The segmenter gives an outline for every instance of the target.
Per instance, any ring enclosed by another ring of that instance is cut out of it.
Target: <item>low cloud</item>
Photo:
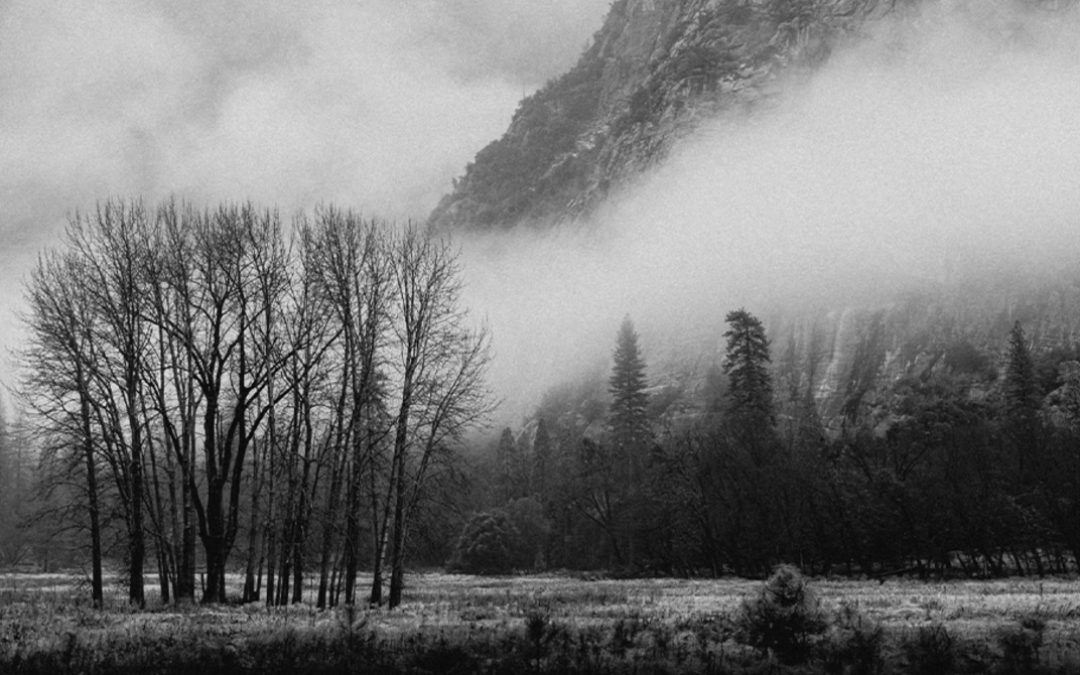
[[[647,356],[653,364],[681,348],[717,348],[720,338],[716,327],[726,311],[744,306],[753,311],[880,301],[902,287],[1008,271],[1068,269],[1080,254],[1080,28],[1075,11],[1018,11],[1007,2],[936,3],[918,15],[876,25],[869,37],[836,53],[808,82],[793,83],[778,105],[744,120],[720,119],[680,145],[664,166],[627,190],[581,231],[539,234],[522,232],[472,243],[468,267],[474,304],[487,312],[499,358],[493,379],[508,398],[508,415],[525,414],[547,387],[609,357],[621,317],[629,313],[645,338]]]
[[[15,349],[20,339],[13,316],[21,305],[20,281],[41,249],[57,242],[68,214],[111,196],[140,196],[152,201],[174,194],[198,202],[253,200],[290,211],[328,201],[387,218],[424,218],[478,149],[503,132],[519,99],[574,62],[587,37],[600,26],[607,1],[442,0],[299,3],[109,0],[87,4],[42,0],[8,0],[0,3],[0,262],[4,282],[0,290],[0,341]]]

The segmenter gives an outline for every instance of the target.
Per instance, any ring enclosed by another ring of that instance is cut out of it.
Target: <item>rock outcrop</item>
[[[836,41],[856,33],[867,20],[894,12],[914,0],[617,0],[593,41],[574,68],[522,101],[505,135],[480,151],[430,217],[435,226],[455,228],[506,228],[521,223],[547,223],[584,215],[613,189],[661,160],[677,139],[692,131],[700,121],[728,111],[751,110],[774,95],[778,78],[799,68],[811,68],[827,58]]]

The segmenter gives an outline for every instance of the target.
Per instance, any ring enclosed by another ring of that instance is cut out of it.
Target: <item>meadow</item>
[[[142,612],[127,607],[121,590],[107,596],[105,610],[92,610],[78,575],[0,574],[0,673],[415,672],[747,673],[1066,672],[1080,672],[1080,582],[1070,579],[922,582],[908,579],[870,580],[809,579],[805,606],[821,618],[820,625],[805,630],[801,652],[784,652],[777,642],[756,642],[748,631],[745,605],[761,595],[762,581],[653,579],[620,580],[569,575],[485,577],[430,573],[410,575],[404,604],[394,611],[340,608],[319,612],[310,602],[272,609],[261,604],[181,607],[148,605]],[[781,630],[772,614],[765,632]]]

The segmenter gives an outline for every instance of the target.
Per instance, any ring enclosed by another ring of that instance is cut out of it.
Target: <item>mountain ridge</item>
[[[838,40],[855,32],[865,22],[916,4],[915,0],[619,0],[613,3],[601,29],[573,68],[521,101],[505,134],[482,149],[429,217],[436,228],[505,229],[521,223],[540,225],[583,217],[613,191],[662,160],[677,140],[694,130],[700,122],[731,111],[750,110],[777,94],[780,77],[800,68],[811,69],[825,60]]]

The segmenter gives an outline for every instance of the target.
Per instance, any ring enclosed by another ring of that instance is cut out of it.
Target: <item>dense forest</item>
[[[817,574],[975,576],[1058,573],[1073,570],[1080,548],[1080,445],[1080,364],[1076,348],[1062,345],[1034,351],[1020,321],[1002,339],[1004,353],[985,353],[963,340],[931,349],[931,362],[888,383],[871,412],[849,405],[827,429],[805,372],[797,372],[789,354],[773,365],[769,340],[760,319],[743,310],[728,313],[724,358],[707,377],[699,411],[689,415],[667,388],[647,386],[644,357],[629,319],[618,333],[610,376],[552,390],[523,430],[504,429],[483,468],[492,488],[459,541],[451,565],[473,572],[548,567],[599,568],[627,574],[764,576],[778,562],[793,562]],[[861,372],[857,354],[846,385],[867,388],[877,372]]]

